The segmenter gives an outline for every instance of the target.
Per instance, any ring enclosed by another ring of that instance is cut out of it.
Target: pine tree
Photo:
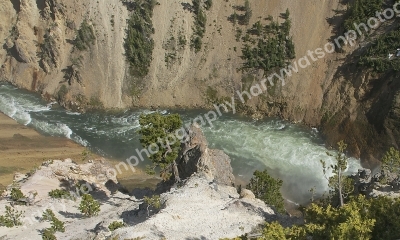
[[[344,204],[344,200],[348,195],[354,191],[354,187],[351,179],[344,174],[347,167],[348,162],[348,158],[344,152],[348,146],[341,140],[338,144],[338,151],[335,157],[336,163],[332,165],[328,168],[326,167],[326,162],[322,160],[321,161],[323,168],[323,172],[325,176],[329,183],[329,187],[330,187],[334,190],[334,194],[337,194],[340,206],[342,207]],[[327,170],[332,169],[333,176],[327,178]],[[327,152],[328,157],[333,155]]]
[[[285,212],[284,204],[284,200],[280,191],[283,181],[279,179],[275,179],[268,174],[267,170],[261,171],[255,171],[247,187],[250,190],[254,193],[256,197],[262,200],[267,204],[274,206],[278,212],[283,213]]]
[[[182,127],[182,120],[178,114],[173,114],[164,116],[159,113],[152,113],[154,114],[141,115],[139,121],[141,128],[138,133],[141,135],[140,141],[143,147],[148,149],[149,148],[156,147],[159,149],[149,157],[153,164],[152,170],[159,166],[161,169],[161,174],[164,179],[168,179],[171,173],[173,173],[176,182],[180,182],[179,172],[177,167],[176,160],[181,149],[181,143],[174,135],[176,131]],[[174,136],[175,141],[171,143],[168,139],[169,134]]]

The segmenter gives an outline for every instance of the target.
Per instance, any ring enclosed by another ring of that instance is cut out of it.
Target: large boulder
[[[190,177],[192,174],[197,173],[201,174],[209,180],[220,184],[232,186],[235,180],[230,162],[231,162],[230,158],[222,150],[208,149],[208,143],[201,129],[192,125],[188,131],[189,135],[188,141],[182,144],[183,146],[180,156],[177,161],[180,177],[183,179]]]
[[[29,54],[23,45],[21,41],[17,40],[14,45],[16,52],[17,56],[15,56],[19,62],[27,63],[31,62],[30,59]]]

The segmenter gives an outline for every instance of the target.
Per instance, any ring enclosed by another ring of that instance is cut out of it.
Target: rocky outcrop
[[[57,160],[44,162],[36,171],[32,176],[21,174],[17,174],[14,180],[21,186],[21,191],[26,194],[33,192],[37,192],[37,197],[36,202],[49,197],[48,196],[48,192],[55,189],[64,188],[75,192],[77,185],[85,184],[92,191],[101,191],[109,196],[112,192],[105,186],[111,182],[116,185],[118,182],[115,175],[111,174],[113,173],[111,166],[109,166],[102,161],[91,161],[85,164],[76,164],[70,158],[63,161]]]
[[[396,197],[396,198],[400,197],[400,186],[399,177],[395,174],[389,172],[385,170],[372,174],[371,170],[367,169],[360,169],[357,173],[352,175],[351,177],[354,181],[355,191],[356,194],[360,193],[367,196],[376,197],[381,196]]]
[[[214,181],[218,184],[220,184],[232,186],[235,181],[230,158],[222,150],[208,149],[208,143],[201,129],[195,126],[192,126],[188,131],[189,135],[188,141],[182,144],[182,150],[180,157],[177,161],[180,177],[184,179],[190,177],[192,174],[197,173],[201,174],[211,181]]]
[[[41,231],[51,225],[45,221],[41,221],[42,215],[47,209],[51,209],[55,214],[57,218],[65,223],[65,233],[55,233],[57,239],[103,239],[112,234],[108,228],[111,222],[119,220],[124,217],[125,222],[131,221],[133,217],[125,217],[124,213],[137,209],[141,203],[135,198],[117,191],[110,183],[115,183],[116,179],[111,168],[105,163],[101,161],[93,161],[83,164],[77,164],[69,159],[63,161],[57,160],[45,162],[37,171],[30,176],[23,174],[17,174],[14,179],[20,187],[25,196],[34,196],[34,199],[29,206],[16,205],[12,206],[17,210],[23,212],[21,219],[23,225],[19,227],[8,228],[4,227],[0,227],[0,238],[5,240],[20,239],[38,240],[42,239]],[[82,194],[89,192],[95,199],[101,203],[99,215],[89,218],[83,217],[78,209]],[[53,199],[47,195],[49,191],[61,188],[70,190],[71,197],[66,197],[63,199]],[[10,205],[8,199],[9,191],[6,191],[4,199],[0,199],[0,215],[4,215],[5,207]],[[86,185],[86,189],[81,188]]]
[[[210,182],[198,174],[191,176],[180,188],[173,188],[168,192],[161,195],[161,200],[164,206],[159,212],[145,221],[126,228],[116,230],[113,234],[121,239],[129,239],[141,237],[146,237],[146,239],[158,239],[162,238],[171,239],[209,239],[232,238],[250,232],[256,227],[266,221],[280,220],[273,210],[260,200],[253,198],[245,198],[241,199],[235,188]]]
[[[55,233],[57,239],[131,239],[145,237],[149,239],[195,239],[199,238],[208,239],[232,238],[243,234],[252,232],[266,221],[278,221],[285,226],[301,223],[301,219],[278,215],[267,205],[262,201],[255,198],[251,191],[243,189],[240,195],[235,187],[229,186],[233,180],[229,158],[221,151],[208,149],[206,140],[200,129],[192,126],[188,146],[192,147],[181,158],[189,157],[188,164],[181,167],[189,177],[159,196],[161,209],[150,211],[143,199],[139,199],[114,190],[110,190],[110,182],[116,182],[112,169],[106,164],[100,161],[90,161],[84,164],[77,164],[69,159],[62,161],[57,160],[45,162],[37,171],[30,176],[20,174],[15,176],[15,180],[21,185],[21,189],[24,194],[36,196],[30,206],[13,206],[19,211],[24,211],[23,223],[25,227],[23,231],[19,228],[10,228],[0,227],[0,237],[5,240],[20,239],[41,240],[40,231],[51,226],[46,221],[39,221],[45,209],[52,209],[58,219],[65,223],[65,233]],[[81,194],[77,192],[76,198],[52,199],[47,195],[50,190],[62,188],[76,188],[77,184],[85,184],[89,187],[90,194],[101,203],[99,215],[89,218],[83,217],[78,208]],[[107,228],[113,221],[124,222],[126,227],[111,231]],[[9,204],[6,198],[0,201],[0,215],[4,214],[4,207]]]

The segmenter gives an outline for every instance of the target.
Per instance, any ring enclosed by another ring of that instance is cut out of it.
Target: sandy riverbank
[[[27,173],[36,167],[41,165],[45,161],[51,159],[58,159],[62,160],[68,158],[73,160],[78,163],[83,163],[83,158],[82,153],[87,149],[69,139],[57,137],[44,136],[40,134],[35,130],[29,127],[19,124],[14,120],[5,115],[0,112],[0,189],[4,186],[6,186],[12,182],[15,172]],[[138,187],[153,187],[158,183],[159,179],[147,175],[138,169],[135,173],[128,171],[124,171],[118,177],[119,181],[127,188],[131,190]],[[96,159],[101,158],[99,155],[91,154],[90,159]],[[116,161],[108,160],[111,165]]]
[[[38,132],[31,128],[17,123],[16,121],[1,113],[0,114],[0,184],[4,186],[11,183],[15,172],[25,173],[35,168],[35,166],[40,166],[42,162],[51,159],[61,159],[70,158],[77,162],[82,162],[82,153],[86,148],[66,138],[52,137],[40,135]]]

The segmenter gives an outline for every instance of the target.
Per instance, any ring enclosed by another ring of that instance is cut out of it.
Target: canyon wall
[[[227,19],[234,13],[235,6],[243,5],[245,1],[237,0],[213,1],[213,5],[206,15],[207,21],[202,50],[196,53],[188,44],[174,52],[175,61],[167,63],[170,40],[182,35],[189,43],[194,29],[194,17],[188,2],[159,0],[153,11],[154,43],[151,66],[145,78],[132,77],[125,57],[124,42],[130,11],[126,4],[132,1],[111,0],[107,1],[25,0],[0,0],[1,7],[0,40],[3,46],[0,50],[0,78],[22,88],[37,92],[49,100],[58,100],[64,107],[80,110],[100,108],[113,108],[120,109],[132,107],[159,108],[190,108],[211,107],[210,98],[217,96],[222,98],[234,96],[239,103],[237,91],[243,91],[262,79],[263,71],[250,72],[255,78],[250,82],[243,82],[245,74],[240,71],[243,61],[240,57],[243,44],[235,40],[237,27]],[[275,116],[321,128],[330,145],[343,138],[350,143],[350,152],[355,156],[365,158],[371,165],[389,145],[397,146],[400,95],[396,93],[397,82],[391,77],[381,82],[371,80],[378,79],[351,65],[355,52],[363,47],[359,46],[354,49],[348,48],[345,53],[331,53],[315,61],[308,55],[310,65],[287,78],[284,86],[279,85],[257,97],[248,100],[241,111],[254,116]],[[314,0],[304,1],[276,0],[268,1],[251,1],[252,17],[248,26],[271,15],[275,20],[282,21],[281,14],[289,9],[292,22],[291,32],[296,50],[295,61],[331,41],[340,28],[342,19],[338,13],[346,8],[337,0]],[[95,41],[85,50],[78,50],[72,46],[78,30],[84,20],[94,29]],[[387,87],[391,81],[396,87]]]

